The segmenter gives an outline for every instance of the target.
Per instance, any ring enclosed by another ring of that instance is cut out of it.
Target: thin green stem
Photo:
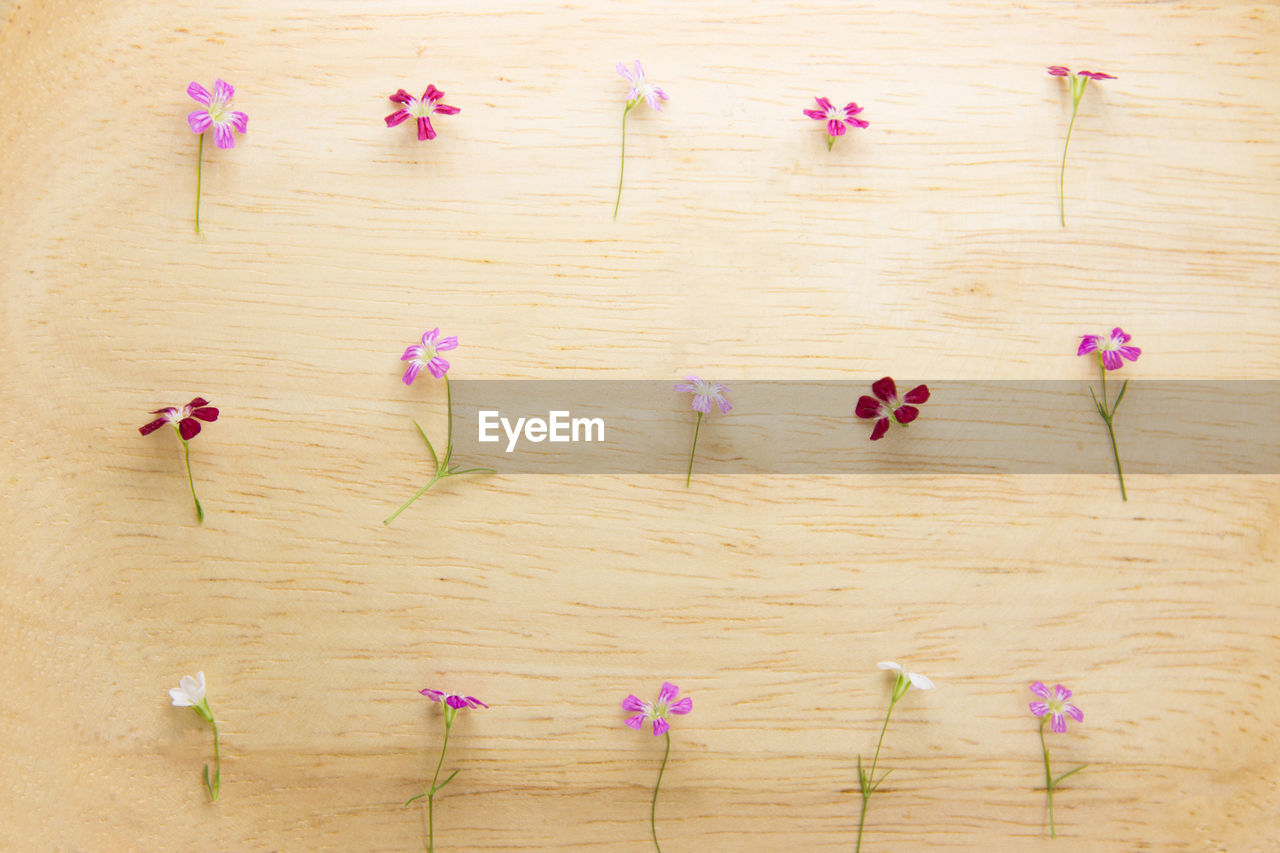
[[[218,726],[210,711],[210,721],[213,733],[213,743],[215,755],[215,768],[212,785],[209,789],[212,801],[217,801],[220,793],[220,743]]]
[[[626,127],[626,120],[629,113],[634,106],[636,102],[630,102],[625,106],[622,121],[622,139],[621,152],[620,173],[617,197],[613,214],[613,218],[616,220],[618,213],[623,183],[623,179],[625,167],[625,149]]]
[[[446,729],[441,752],[428,794],[428,838],[427,847],[428,853],[434,853],[434,797],[437,791],[437,783],[446,752],[452,721],[446,716]]]
[[[204,517],[202,506],[196,495],[190,462],[189,445],[188,440],[180,438],[184,448],[184,455],[189,482],[189,486],[196,510],[199,523],[203,523]]]
[[[893,709],[897,701],[892,699],[886,714],[873,758],[873,762],[869,773],[864,779],[860,780],[863,798],[855,853],[860,851],[867,809],[870,798],[875,788],[874,778],[879,755],[889,720]]]
[[[447,467],[452,455],[452,418],[451,387],[447,373],[444,377],[446,387],[447,407],[447,438],[446,449],[444,455],[443,467]]]
[[[660,847],[656,830],[656,806],[659,789],[668,759],[670,751],[671,741],[669,731],[665,733],[666,745],[663,758],[651,801],[651,831],[655,849],[660,853]]]
[[[1123,477],[1122,465],[1120,459],[1113,424],[1115,408],[1109,408],[1106,389],[1106,366],[1102,364],[1102,408],[1104,413],[1102,417],[1107,428],[1113,453],[1123,501],[1127,501],[1127,494]],[[1117,398],[1116,407],[1118,408],[1119,400]]]
[[[204,135],[202,132],[199,136],[198,153],[197,176],[197,189],[195,205],[195,233],[201,233],[200,224],[200,208],[202,180],[203,147]]]
[[[1051,838],[1056,838],[1056,827],[1054,819],[1053,793],[1055,786],[1050,767],[1050,755],[1044,736],[1044,728],[1049,716],[1042,717],[1039,732],[1042,745],[1046,778],[1048,810],[1051,832]]]
[[[700,428],[703,417],[703,412],[698,412],[694,436],[689,461],[686,482],[686,489],[690,486],[692,470]]]
[[[1062,227],[1065,227],[1065,167],[1070,140],[1072,131],[1078,110],[1079,102],[1079,98],[1074,98],[1073,111],[1069,125],[1064,148],[1060,173],[1060,214]]]
[[[389,525],[406,509],[424,494],[437,482],[442,478],[440,471],[437,471],[433,478],[412,497],[402,505],[390,516],[384,520],[384,525]]]

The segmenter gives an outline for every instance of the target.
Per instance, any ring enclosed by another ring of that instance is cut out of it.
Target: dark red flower
[[[219,415],[219,410],[208,405],[208,401],[198,396],[180,410],[174,407],[166,407],[151,413],[162,416],[138,429],[142,435],[148,435],[166,424],[172,424],[185,442],[200,433],[201,427],[199,421],[212,422],[216,421]]]
[[[893,379],[888,376],[872,384],[873,397],[864,395],[859,398],[855,411],[857,416],[864,419],[877,419],[870,436],[870,440],[875,441],[883,437],[889,429],[891,420],[905,426],[915,420],[920,413],[916,406],[929,400],[930,392],[926,385],[920,385],[910,390],[900,399]]]

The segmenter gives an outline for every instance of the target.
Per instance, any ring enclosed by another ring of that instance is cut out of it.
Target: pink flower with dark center
[[[622,709],[637,713],[623,722],[635,730],[641,730],[646,720],[652,720],[653,736],[659,736],[667,732],[670,727],[668,715],[687,715],[692,709],[692,700],[687,697],[676,700],[680,689],[675,685],[665,681],[661,688],[657,701],[653,703],[646,702],[633,695],[628,695],[621,704]]]
[[[689,376],[684,383],[675,384],[674,391],[694,394],[692,405],[693,410],[705,414],[711,412],[712,402],[717,405],[722,414],[726,414],[734,408],[726,395],[728,390],[726,386],[720,383],[702,380],[696,376]]]
[[[835,107],[828,98],[822,97],[815,98],[819,109],[807,109],[803,111],[806,116],[815,120],[826,121],[826,129],[828,137],[828,147],[830,151],[836,137],[844,136],[848,127],[866,128],[870,123],[855,117],[864,110],[852,101],[842,108]]]
[[[205,399],[197,397],[180,410],[174,407],[168,407],[153,411],[152,414],[163,415],[138,429],[142,435],[148,435],[166,424],[172,424],[185,442],[200,433],[201,427],[199,421],[212,422],[216,421],[219,415],[219,409],[209,406]]]
[[[463,708],[469,708],[473,709],[484,708],[489,709],[488,705],[474,697],[448,693],[428,688],[418,691],[423,695],[436,702],[441,703],[456,711]]]
[[[891,420],[905,426],[915,420],[920,413],[916,405],[929,401],[930,393],[926,385],[922,384],[910,390],[900,399],[893,379],[888,376],[872,384],[873,397],[864,395],[860,397],[856,405],[855,414],[862,419],[878,419],[869,438],[874,441],[883,437],[889,429]]]
[[[388,98],[393,102],[401,104],[402,108],[385,117],[387,127],[396,126],[412,117],[416,119],[418,136],[419,141],[434,139],[437,135],[429,118],[431,114],[456,115],[461,109],[440,102],[445,93],[437,89],[433,84],[429,84],[421,99],[413,97],[402,88]]]
[[[1066,716],[1070,717],[1077,722],[1083,722],[1083,712],[1077,707],[1067,701],[1072,697],[1072,691],[1060,684],[1056,684],[1052,692],[1041,682],[1037,681],[1030,686],[1031,692],[1045,700],[1029,702],[1029,708],[1034,715],[1041,718],[1051,714],[1051,730],[1056,733],[1065,733],[1067,729]]]
[[[437,353],[444,351],[449,351],[457,348],[458,340],[456,335],[440,339],[440,328],[436,328],[422,335],[421,343],[409,346],[402,355],[401,360],[410,362],[402,377],[404,384],[412,384],[424,366],[433,377],[439,379],[445,376],[451,365]]]
[[[616,67],[618,73],[632,85],[627,95],[628,103],[628,109],[642,98],[647,102],[650,107],[658,111],[662,110],[660,102],[669,100],[668,96],[663,89],[646,81],[644,70],[639,60],[634,60],[634,70],[628,69],[624,62],[619,62]]]
[[[227,149],[234,147],[235,141],[232,130],[242,133],[247,132],[248,114],[230,109],[235,90],[232,86],[221,79],[216,79],[212,95],[205,87],[195,82],[190,83],[187,90],[189,96],[205,107],[188,114],[188,120],[191,130],[198,135],[212,127],[215,144],[218,148]]]
[[[1141,354],[1141,348],[1127,345],[1131,338],[1119,326],[1112,330],[1109,338],[1101,335],[1084,335],[1078,349],[1077,355],[1082,356],[1097,351],[1105,370],[1118,370],[1125,360],[1135,362]]]

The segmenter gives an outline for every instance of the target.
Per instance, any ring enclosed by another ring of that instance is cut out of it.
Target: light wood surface
[[[1268,851],[1280,849],[1277,476],[1131,476],[1125,505],[1111,476],[699,476],[687,492],[678,476],[503,475],[443,485],[385,529],[380,521],[429,476],[412,416],[441,427],[441,386],[399,382],[399,352],[433,325],[462,338],[451,358],[457,378],[812,379],[1091,379],[1078,335],[1123,324],[1144,352],[1131,377],[1280,379],[1279,9],[1274,3],[968,2],[212,3],[10,1],[0,20],[0,219],[4,574],[0,600],[0,849],[18,851],[383,851],[420,849],[424,816],[401,805],[430,777],[442,733],[439,710],[415,692],[428,685],[473,694],[493,707],[458,717],[445,767],[464,769],[439,800],[439,850],[644,850],[661,742],[623,727],[620,699],[674,680],[696,705],[678,724],[658,812],[664,851],[851,850],[857,821],[856,755],[871,753],[890,688],[875,662],[900,659],[938,682],[897,707],[880,763],[895,772],[871,804],[865,850]],[[206,149],[203,237],[191,232],[196,141],[185,125],[187,82],[232,81],[250,126],[233,151]],[[1088,763],[1057,795],[1058,841],[1048,839],[1038,739],[1026,685],[1037,678],[1074,688],[1086,721],[1052,740],[1056,767]],[[207,523],[195,525],[175,438],[137,435],[149,410],[200,394],[224,412],[191,446]],[[167,688],[203,669],[224,738],[223,800],[209,805],[198,780],[212,742],[195,714],[169,706]],[[624,84],[613,65],[637,58],[672,97],[664,112],[632,114],[621,214],[612,221]],[[459,108],[429,144],[383,124],[390,93],[433,83]],[[1071,104],[1046,64],[1116,73],[1086,94],[1076,126],[1066,180],[1068,228],[1057,225],[1057,167]],[[820,126],[800,114],[816,94],[864,105],[869,126],[826,150]],[[1231,400],[1205,401],[1231,442]]]

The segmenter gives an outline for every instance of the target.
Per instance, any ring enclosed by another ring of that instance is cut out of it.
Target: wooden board
[[[451,374],[461,378],[768,379],[1090,379],[1078,335],[1123,324],[1143,350],[1135,379],[1280,379],[1278,7],[1268,3],[867,2],[251,3],[16,1],[0,16],[0,253],[3,257],[3,594],[0,598],[0,846],[7,850],[416,850],[424,816],[402,805],[432,774],[443,726],[420,687],[462,690],[493,705],[458,717],[445,766],[464,769],[439,800],[439,850],[644,850],[661,741],[624,728],[619,700],[674,680],[696,703],[678,722],[658,814],[666,851],[851,850],[857,821],[856,755],[872,752],[890,688],[876,661],[902,659],[939,684],[897,706],[880,762],[895,772],[871,804],[864,850],[1266,851],[1280,848],[1277,476],[1131,476],[1124,504],[1110,475],[706,477],[509,475],[445,484],[384,529],[381,520],[428,477],[413,416],[442,428],[440,384],[399,382],[399,352],[434,325],[460,337]],[[191,230],[196,140],[186,127],[188,81],[230,80],[251,123],[233,151],[205,150],[203,236]],[[1086,721],[1052,742],[1056,764],[1088,763],[1057,795],[1058,842],[1048,839],[1039,744],[1026,686],[1037,678],[1074,687]],[[176,439],[137,435],[150,410],[201,394],[224,412],[191,446],[207,523],[195,525]],[[168,705],[167,688],[203,669],[224,734],[223,799],[210,806],[198,781],[211,738],[195,715]],[[631,114],[621,212],[612,220],[624,86],[613,65],[638,58],[672,97],[664,111]],[[390,93],[435,83],[460,109],[428,144],[383,123]],[[1057,170],[1071,102],[1043,66],[1058,63],[1119,76],[1089,89],[1076,124],[1066,179],[1068,228],[1058,226]],[[819,125],[800,114],[818,94],[863,105],[870,125],[827,151]],[[1231,442],[1231,400],[1204,402]]]

